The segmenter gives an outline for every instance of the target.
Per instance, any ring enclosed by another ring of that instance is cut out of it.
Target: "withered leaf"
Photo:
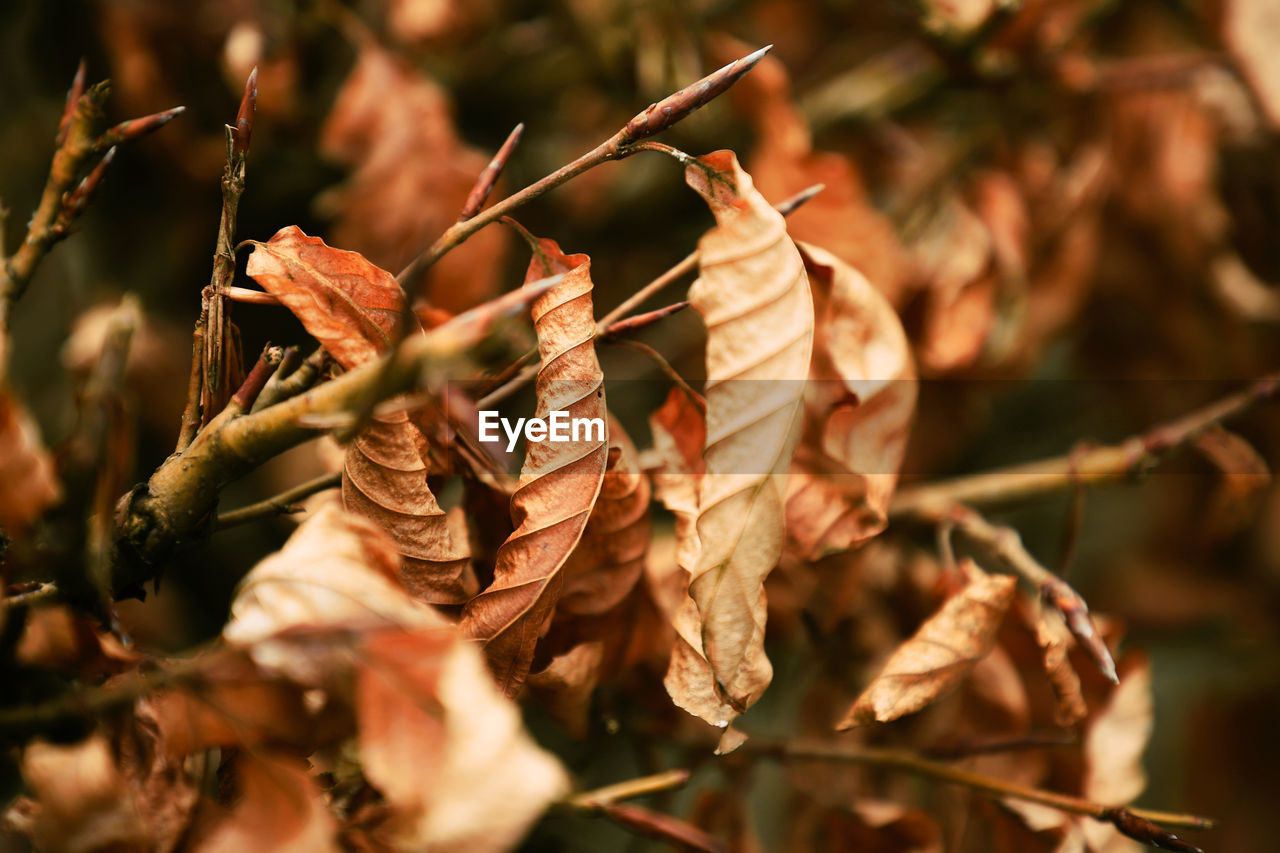
[[[1034,608],[1036,640],[1042,651],[1044,668],[1052,689],[1055,701],[1055,722],[1061,726],[1070,726],[1082,719],[1088,713],[1079,676],[1070,661],[1068,652],[1074,640],[1060,612],[1037,601]]]
[[[42,442],[37,427],[18,400],[11,396],[7,390],[0,388],[0,526],[8,530],[19,530],[61,497],[61,488],[56,479],[51,459]]]
[[[227,815],[206,829],[206,833],[192,842],[191,849],[197,853],[241,853],[246,850],[263,849],[301,853],[305,851],[335,851],[339,849],[335,841],[336,823],[304,762],[290,756],[245,751],[237,754],[234,765],[241,798]]]
[[[295,225],[280,229],[267,243],[254,242],[245,272],[289,308],[308,330],[344,368],[350,369],[386,351],[389,347],[405,299],[392,274],[370,262],[358,253],[330,247],[317,237],[309,237]]]
[[[648,477],[640,470],[636,449],[618,421],[610,415],[608,461],[600,493],[579,543],[564,567],[564,585],[557,607],[557,613],[572,615],[598,615],[615,607],[633,588],[643,572],[650,539],[650,485]]]
[[[529,694],[568,732],[576,738],[587,737],[592,693],[600,679],[605,649],[602,640],[579,643],[564,654],[556,655],[545,668],[530,675],[527,682]]]
[[[601,489],[607,458],[608,436],[599,436],[599,430],[587,430],[579,441],[531,441],[510,506],[515,529],[497,552],[493,583],[465,606],[460,627],[470,636],[481,639],[500,688],[509,696],[518,692],[531,666],[535,644],[549,625],[564,582],[563,567],[581,537]],[[594,348],[595,332],[589,259],[584,255],[565,256],[552,240],[540,240],[528,270],[526,284],[562,272],[565,277],[536,300],[531,308],[542,362],[536,381],[537,417],[545,419],[551,411],[565,411],[570,419],[599,419],[602,425],[607,417],[602,374]]]
[[[443,630],[378,632],[367,637],[360,647],[356,691],[360,757],[366,777],[384,796],[393,811],[386,829],[394,849],[444,851],[504,851],[512,849],[543,810],[568,790],[568,777],[556,759],[539,748],[524,731],[519,710],[494,687],[479,651],[450,625]]]
[[[788,533],[805,558],[813,559],[825,553],[847,549],[879,533],[887,523],[887,510],[905,453],[917,394],[914,366],[907,339],[896,313],[886,300],[861,274],[824,249],[799,243],[817,305],[818,329],[806,407],[805,447],[793,464],[787,507]]]
[[[345,669],[343,649],[317,647],[304,654],[287,635],[293,629],[357,630],[393,627],[416,628],[437,626],[445,621],[429,607],[408,597],[396,576],[400,560],[393,541],[374,522],[327,504],[300,525],[281,550],[259,562],[242,581],[231,606],[231,616],[222,634],[230,644],[246,648],[257,665],[284,674],[301,685],[326,686]]]
[[[1131,803],[1145,788],[1147,780],[1142,758],[1153,729],[1153,707],[1150,666],[1145,658],[1127,659],[1121,667],[1120,683],[1113,691],[1107,704],[1090,723],[1085,735],[1083,750],[1085,765],[1082,793],[1086,799],[1108,806],[1122,806]],[[1132,842],[1126,845],[1113,825],[1087,820],[1080,826],[1091,850],[1133,847]]]
[[[706,437],[705,401],[692,399],[682,388],[673,386],[662,406],[649,417],[654,446],[648,453],[649,465],[653,470],[654,494],[675,517],[676,561],[686,571],[692,571],[697,558],[698,546],[696,526],[698,503],[698,484],[705,467],[701,456]]]
[[[773,675],[763,647],[766,610],[763,582],[780,558],[785,530],[785,477],[799,433],[804,389],[813,343],[814,319],[812,299],[800,254],[786,233],[784,218],[761,197],[732,152],[720,151],[695,160],[686,168],[686,182],[706,199],[718,223],[700,240],[700,275],[688,294],[707,327],[705,472],[699,480],[697,531],[700,551],[691,570],[688,597],[676,615],[677,643],[665,681],[674,702],[697,716],[722,727],[757,700]]]
[[[1017,580],[1010,576],[987,576],[971,563],[966,572],[973,580],[953,596],[906,641],[893,652],[881,671],[864,690],[836,729],[842,730],[875,722],[887,722],[920,710],[957,685],[976,663],[991,651],[1002,619],[1012,600]]]
[[[415,595],[432,604],[460,604],[477,588],[470,568],[467,541],[460,517],[451,519],[439,505],[427,483],[429,451],[422,430],[407,414],[377,416],[352,442],[343,465],[343,503],[350,510],[375,520],[391,535],[404,559],[402,579]],[[398,323],[405,296],[392,275],[354,252],[335,249],[291,226],[280,231],[269,242],[257,244],[248,264],[247,273],[283,301],[344,368],[352,368],[388,350]]]

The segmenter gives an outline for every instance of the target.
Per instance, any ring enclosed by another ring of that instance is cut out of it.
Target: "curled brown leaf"
[[[529,671],[536,642],[549,625],[564,582],[563,567],[580,540],[601,489],[607,460],[607,438],[588,429],[582,439],[564,442],[530,441],[516,490],[510,501],[515,530],[498,551],[492,584],[465,605],[461,625],[465,633],[482,641],[501,690],[509,696],[518,692]],[[570,419],[607,419],[602,374],[594,348],[595,327],[589,259],[584,255],[565,256],[552,240],[539,240],[525,282],[563,273],[565,277],[535,301],[532,310],[542,364],[536,381],[537,417],[546,419],[551,411],[564,411]]]

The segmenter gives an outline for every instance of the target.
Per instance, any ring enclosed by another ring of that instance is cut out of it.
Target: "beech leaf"
[[[842,730],[875,722],[887,722],[920,710],[956,686],[980,659],[985,657],[993,648],[1000,623],[1013,598],[1017,579],[1011,576],[986,575],[970,562],[965,574],[974,580],[955,594],[906,641],[892,653],[881,671],[864,690],[836,729]]]
[[[240,800],[227,816],[213,826],[204,837],[196,840],[191,848],[196,853],[241,853],[246,850],[263,849],[301,853],[312,851],[337,851],[336,823],[304,762],[289,756],[242,751],[235,759],[236,778],[240,793]]]
[[[781,216],[757,191],[731,151],[719,151],[693,161],[686,168],[686,182],[706,199],[717,222],[700,240],[700,272],[688,298],[707,326],[705,472],[699,480],[697,532],[699,543],[697,561],[691,568],[688,596],[675,617],[678,639],[665,684],[675,703],[721,728],[756,701],[769,683],[773,672],[763,649],[766,608],[763,582],[781,555],[785,531],[785,476],[798,437],[814,333],[813,305],[803,263]]]
[[[469,563],[470,554],[461,518],[449,519],[427,484],[429,452],[422,428],[402,413],[376,418],[353,441],[344,460],[342,496],[345,507],[376,521],[391,535],[404,558],[403,579],[413,594],[430,603],[461,604],[475,592],[476,584]],[[333,248],[292,226],[281,230],[268,243],[256,243],[246,272],[287,305],[308,331],[348,370],[388,350],[403,308],[404,294],[392,275],[356,253]]]
[[[51,459],[44,447],[37,427],[20,403],[5,390],[0,387],[0,527],[10,530],[19,530],[61,497],[61,488],[56,479]]]
[[[608,437],[589,429],[579,441],[531,441],[510,507],[515,529],[497,552],[493,583],[465,606],[460,627],[470,636],[481,640],[501,690],[509,696],[518,692],[528,673],[536,642],[549,625],[564,582],[563,567],[581,538],[600,491],[607,462]],[[553,411],[564,411],[572,419],[599,419],[603,424],[607,416],[601,370],[594,349],[595,326],[589,259],[584,255],[565,256],[552,240],[539,240],[527,274],[526,284],[563,272],[564,278],[537,299],[531,308],[542,362],[536,381],[537,417],[545,419]]]
[[[525,732],[518,708],[494,688],[479,651],[455,630],[416,632],[380,632],[367,637],[361,646],[356,688],[360,756],[366,776],[384,795],[393,812],[387,830],[394,849],[494,853],[511,850],[545,808],[568,791],[568,776],[557,760],[537,746]]]

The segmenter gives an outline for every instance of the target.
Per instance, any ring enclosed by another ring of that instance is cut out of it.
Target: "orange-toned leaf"
[[[19,530],[61,497],[61,489],[56,479],[51,460],[43,445],[37,428],[23,406],[4,389],[0,389],[0,527],[11,530]]]
[[[1071,726],[1086,715],[1087,709],[1079,676],[1070,661],[1068,653],[1073,642],[1073,638],[1060,612],[1038,601],[1034,609],[1036,640],[1042,651],[1044,668],[1052,689],[1055,701],[1055,722],[1061,726]]]
[[[763,647],[766,610],[763,582],[780,558],[785,530],[785,478],[799,432],[813,340],[813,305],[800,254],[786,233],[784,219],[760,195],[732,152],[720,151],[693,161],[686,169],[686,181],[706,199],[718,223],[700,240],[700,274],[688,296],[707,326],[705,471],[699,482],[697,532],[699,543],[697,561],[691,568],[689,595],[676,616],[677,644],[665,683],[676,704],[721,727],[757,700],[773,676]]]
[[[817,337],[806,409],[805,446],[794,463],[787,507],[788,534],[808,560],[856,545],[879,533],[887,523],[887,511],[905,452],[917,394],[914,366],[907,339],[895,310],[863,276],[827,251],[801,243],[800,247],[818,308]]]
[[[385,797],[393,812],[385,828],[395,849],[497,852],[512,849],[543,810],[568,790],[568,777],[556,759],[539,748],[525,733],[518,708],[495,689],[479,651],[452,628],[423,632],[381,632],[367,637],[360,647],[356,691],[360,757],[366,777]]]
[[[438,84],[368,39],[359,44],[357,62],[338,94],[320,137],[320,152],[355,168],[347,182],[326,194],[322,206],[336,215],[330,232],[335,242],[357,249],[379,265],[396,270],[404,266],[456,220],[475,179],[488,163],[488,156],[464,144],[455,131],[448,96]],[[475,306],[496,292],[509,237],[502,229],[484,229],[438,262],[429,272],[429,299],[436,307],[455,312]]]
[[[404,301],[403,293],[391,274],[375,265],[358,253],[330,247],[319,238],[308,236],[294,225],[279,230],[267,243],[254,242],[245,272],[288,307],[305,327],[344,368],[350,369],[386,351],[390,345]]]
[[[706,438],[705,401],[692,399],[683,389],[674,386],[661,407],[649,417],[654,445],[649,455],[653,476],[654,494],[675,517],[676,562],[688,572],[693,569],[698,553],[696,524],[698,505],[698,484],[705,467],[701,454]]]
[[[586,738],[588,731],[592,693],[600,679],[605,648],[602,641],[596,640],[579,644],[563,654],[555,656],[545,668],[530,675],[527,682],[528,692],[550,716],[576,738]]]
[[[192,843],[191,849],[197,853],[242,853],[247,850],[264,849],[302,853],[312,851],[336,851],[336,823],[304,762],[290,756],[241,751],[236,757],[234,766],[240,797],[229,813],[211,826],[204,827],[204,833]]]
[[[510,510],[516,528],[497,552],[493,583],[465,606],[461,625],[466,634],[481,640],[500,687],[508,696],[518,692],[530,668],[535,644],[548,627],[564,582],[563,567],[581,538],[600,491],[607,462],[607,437],[589,430],[580,441],[530,441]],[[602,425],[607,417],[602,374],[595,352],[590,261],[585,255],[565,256],[552,240],[540,240],[525,282],[564,272],[564,279],[534,301],[532,311],[542,364],[536,381],[537,417],[545,419],[551,411],[565,411],[569,418],[600,419]]]
[[[611,609],[621,602],[635,585],[643,572],[650,538],[650,486],[648,477],[640,470],[636,449],[620,424],[610,415],[608,461],[600,493],[579,543],[564,567],[564,585],[557,607],[557,613],[576,615],[597,615]]]
[[[1016,581],[1012,576],[987,576],[970,563],[966,573],[974,579],[951,598],[891,655],[881,671],[864,690],[837,728],[841,730],[874,722],[887,722],[920,710],[951,689],[993,648],[997,631],[1013,597]]]

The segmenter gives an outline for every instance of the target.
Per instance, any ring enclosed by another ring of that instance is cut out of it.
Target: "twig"
[[[511,132],[491,161],[480,174],[466,199],[459,215],[458,222],[464,222],[474,217],[481,209],[494,188],[511,155],[521,139],[524,128],[523,123],[519,123]]]
[[[296,362],[297,350],[293,348],[291,356],[287,351],[276,373],[268,381],[250,411],[256,412],[303,392],[312,386],[331,362],[331,357],[323,347],[317,347],[299,366]]]
[[[906,751],[829,743],[773,742],[753,738],[744,745],[744,749],[771,755],[783,759],[808,759],[875,766],[899,770],[946,783],[959,785],[992,797],[1007,797],[1048,806],[1068,813],[1086,816],[1102,821],[1111,822],[1118,809],[1074,796],[1028,787],[1012,782],[963,770],[945,763],[929,760]],[[1212,819],[1194,814],[1166,812],[1143,809],[1126,809],[1127,814],[1152,822],[1178,828],[1211,829],[1216,824]]]
[[[424,275],[440,258],[482,228],[508,214],[517,207],[538,197],[602,163],[625,158],[634,152],[635,143],[669,128],[728,89],[745,74],[772,48],[771,44],[727,65],[687,87],[650,106],[634,117],[613,136],[570,163],[468,219],[455,223],[396,277],[412,303],[419,292]]]
[[[444,371],[452,360],[479,340],[499,318],[521,309],[564,278],[558,275],[524,287],[456,317],[424,335],[414,336],[386,357],[369,362],[304,393],[255,412],[241,414],[233,402],[199,434],[183,454],[168,458],[149,479],[120,502],[116,532],[119,555],[113,585],[116,590],[130,589],[148,579],[183,540],[207,522],[221,489],[264,461],[315,435],[302,421],[310,415],[329,415],[351,410],[385,374],[392,381],[385,385],[387,397],[415,389],[422,383],[427,370]]]
[[[686,769],[675,769],[629,780],[588,791],[575,794],[565,800],[565,804],[572,808],[589,810],[604,804],[630,798],[681,787],[687,783],[691,773]]]
[[[257,70],[255,66],[247,79],[235,124],[226,126],[227,161],[221,183],[222,206],[209,285],[202,292],[202,310],[199,322],[203,325],[203,386],[201,394],[202,422],[206,423],[227,404],[234,354],[230,349],[233,335],[230,318],[226,312],[227,292],[234,278],[236,262],[234,237],[239,203],[245,189],[246,165],[257,94]]]
[[[890,517],[897,520],[915,518],[927,520],[952,505],[982,506],[1007,503],[1062,491],[1069,488],[1122,482],[1145,470],[1162,455],[1192,440],[1207,428],[1241,414],[1260,402],[1275,396],[1280,387],[1280,374],[1274,374],[1256,381],[1247,388],[1168,423],[1114,445],[1101,446],[1062,456],[940,482],[905,487],[896,494],[889,508]]]
[[[3,610],[7,610],[16,607],[27,607],[36,606],[57,600],[60,594],[56,582],[47,582],[34,584],[31,589],[27,589],[7,595],[4,600]]]
[[[82,60],[70,87],[55,142],[56,147],[45,186],[22,243],[14,253],[5,257],[0,265],[0,336],[7,332],[13,304],[24,294],[38,265],[54,244],[67,236],[74,221],[84,210],[99,185],[112,158],[115,145],[142,136],[163,126],[183,111],[182,107],[121,123],[101,134],[97,133],[109,87],[105,81],[86,88],[86,67]],[[91,160],[105,154],[97,165],[80,181],[80,176]]]
[[[606,327],[598,336],[603,339],[616,338],[626,334],[630,334],[668,317],[688,307],[690,302],[683,300],[649,312],[632,316],[618,321]]]
[[[313,479],[291,489],[259,502],[234,510],[218,514],[214,524],[214,530],[222,530],[261,519],[302,511],[297,503],[317,493],[340,485],[342,477],[341,472],[333,472]]]

